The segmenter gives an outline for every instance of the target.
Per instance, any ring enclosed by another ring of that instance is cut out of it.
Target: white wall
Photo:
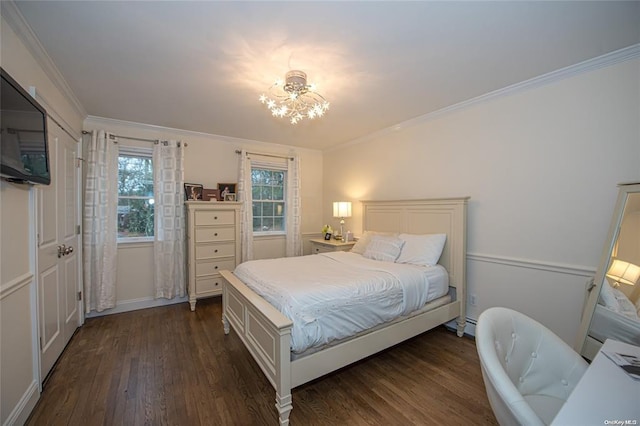
[[[310,253],[308,240],[318,236],[322,226],[322,189],[323,155],[320,151],[240,139],[230,138],[182,130],[94,117],[88,117],[84,123],[85,130],[103,129],[118,135],[148,139],[172,139],[181,140],[187,143],[185,154],[185,182],[203,184],[205,188],[217,188],[218,183],[237,183],[239,158],[235,151],[243,148],[252,151],[289,155],[296,152],[300,157],[301,169],[301,192],[303,211],[302,230],[306,253]],[[168,301],[153,299],[153,273],[152,263],[153,249],[151,243],[137,243],[132,245],[126,244],[119,245],[118,254],[117,289],[117,307],[101,314],[107,314],[163,304]],[[285,256],[285,236],[254,237],[254,256],[259,259]],[[120,145],[150,146],[148,142],[133,141],[123,138],[118,141]],[[180,302],[184,299],[177,299],[172,302]]]
[[[616,183],[640,180],[640,59],[621,63],[487,100],[437,116],[425,117],[327,152],[324,177],[324,200],[354,200],[354,217],[347,221],[347,228],[361,233],[360,205],[356,200],[471,196],[468,215],[468,295],[477,295],[477,306],[468,306],[468,316],[474,320],[489,306],[509,306],[532,316],[548,326],[569,343],[573,345],[579,324],[587,275],[593,275],[602,250],[617,194]],[[326,202],[323,206],[325,222],[338,223],[331,217],[330,206]]]
[[[35,189],[29,186],[11,184],[1,181],[0,186],[0,394],[0,424],[23,424],[39,397],[40,383],[38,361],[36,291],[34,258],[35,252],[35,240],[33,233],[35,214],[32,201]],[[19,35],[15,32],[24,30],[10,8],[15,7],[2,1],[2,18],[0,24],[0,36],[1,66],[26,89],[35,86],[38,101],[46,107],[48,113],[69,127],[70,131],[81,132],[82,114],[74,103],[74,99],[64,92],[64,85],[50,77],[36,51],[38,46],[25,43],[24,38],[29,36],[28,32]]]

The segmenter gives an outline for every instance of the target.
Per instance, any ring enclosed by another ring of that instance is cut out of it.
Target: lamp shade
[[[350,217],[352,216],[352,206],[351,202],[340,201],[333,203],[333,216],[341,218]]]
[[[623,283],[629,285],[633,285],[637,282],[640,277],[640,267],[634,264],[624,261],[618,259],[614,259],[606,275],[618,283]]]

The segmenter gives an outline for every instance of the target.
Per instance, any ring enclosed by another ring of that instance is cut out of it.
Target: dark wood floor
[[[275,393],[234,332],[225,337],[222,330],[220,297],[198,301],[196,312],[190,312],[188,303],[90,319],[74,336],[48,379],[42,395],[27,424],[36,425],[276,425]],[[497,424],[486,398],[474,342],[470,337],[459,338],[442,326],[381,353],[293,390],[293,410],[290,418],[292,425],[464,425]]]

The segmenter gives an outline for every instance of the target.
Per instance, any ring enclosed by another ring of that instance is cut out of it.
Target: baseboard
[[[101,316],[138,310],[175,304],[180,303],[188,302],[188,296],[178,297],[171,299],[155,299],[150,297],[126,300],[116,302],[116,307],[100,312],[93,311],[85,315],[85,318],[99,317]]]
[[[3,424],[5,426],[21,425],[25,424],[28,418],[40,397],[39,388],[37,380],[33,380],[16,406],[9,415]]]

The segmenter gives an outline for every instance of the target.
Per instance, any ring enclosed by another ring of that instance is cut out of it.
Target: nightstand
[[[329,252],[344,251],[349,251],[355,245],[356,241],[344,242],[337,240],[311,239],[310,241],[312,250],[312,254],[325,253]]]

